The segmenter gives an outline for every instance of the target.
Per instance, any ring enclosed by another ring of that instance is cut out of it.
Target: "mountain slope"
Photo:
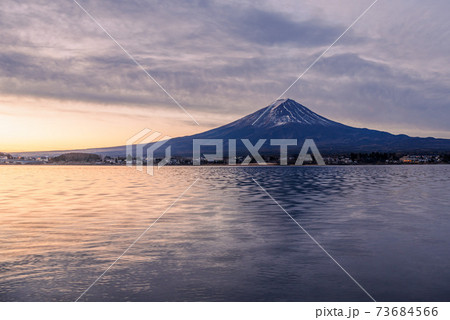
[[[302,105],[291,99],[281,99],[272,104],[253,113],[226,125],[194,135],[171,139],[154,154],[158,156],[162,154],[166,146],[172,146],[172,156],[192,156],[193,139],[223,139],[225,155],[228,148],[228,139],[236,139],[238,153],[248,153],[246,148],[239,139],[248,139],[254,144],[260,139],[298,139],[298,147],[289,147],[290,151],[297,152],[301,147],[305,139],[313,139],[321,153],[380,152],[426,153],[437,152],[450,152],[450,139],[418,138],[405,135],[394,135],[387,132],[352,127],[330,120],[319,115]],[[76,150],[71,152],[87,152],[113,156],[125,156],[125,146],[111,148]],[[261,153],[278,153],[279,147],[271,146],[267,140],[261,149]],[[53,156],[58,155],[65,152],[59,151],[44,153],[38,153]],[[213,147],[202,147],[202,152],[215,152]]]
[[[323,117],[291,99],[282,99],[249,115],[221,127],[191,136],[172,139],[170,143],[173,149],[181,154],[192,153],[192,139],[224,139],[225,150],[229,139],[248,139],[254,143],[259,139],[298,139],[298,147],[289,147],[293,152],[301,148],[304,139],[313,139],[322,153],[359,152],[427,152],[450,151],[450,139],[415,138],[404,135],[394,135],[387,132],[350,127]],[[260,149],[265,152],[275,152],[279,147],[270,147],[268,142]],[[244,147],[238,141],[237,148],[241,151]]]

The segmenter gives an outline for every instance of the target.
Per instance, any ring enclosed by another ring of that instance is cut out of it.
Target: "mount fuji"
[[[253,145],[260,139],[266,139],[265,143],[259,150],[261,154],[279,151],[279,147],[270,146],[269,139],[297,139],[299,147],[289,147],[289,151],[296,152],[300,149],[305,139],[313,139],[322,154],[331,154],[357,152],[383,152],[416,153],[450,152],[450,139],[423,138],[413,137],[401,134],[396,135],[386,132],[348,126],[323,117],[297,102],[290,99],[280,99],[270,105],[244,117],[223,126],[194,135],[175,138],[171,139],[155,152],[155,156],[162,155],[166,147],[170,145],[172,149],[172,156],[192,156],[193,139],[223,139],[225,152],[228,148],[228,139],[237,139],[237,153],[248,153],[246,148],[242,143],[241,139],[249,139]],[[70,152],[86,152],[112,156],[126,156],[126,148],[123,146],[110,148],[77,150]],[[214,152],[213,147],[202,147],[202,152]],[[54,156],[63,152],[55,152],[39,153]]]
[[[171,145],[175,154],[181,154],[192,153],[192,139],[224,139],[224,150],[227,150],[227,139],[248,139],[254,144],[260,139],[295,139],[299,141],[297,149],[300,149],[305,139],[313,139],[321,153],[368,152],[415,152],[419,153],[434,152],[450,152],[450,139],[420,138],[403,135],[394,135],[386,132],[348,126],[323,117],[297,102],[290,99],[281,99],[268,106],[226,125],[195,135],[171,139],[167,145]],[[270,147],[268,140],[260,150],[261,153],[279,151],[279,147]],[[238,141],[237,150],[246,151],[245,147]],[[291,152],[298,151],[295,147],[290,148]]]

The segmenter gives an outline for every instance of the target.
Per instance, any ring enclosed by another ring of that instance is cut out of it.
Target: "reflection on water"
[[[152,177],[125,167],[16,166],[0,168],[0,301],[73,301],[197,178],[201,178],[81,300],[94,301],[369,301],[368,297],[345,275],[251,179],[256,179],[308,231],[378,300],[446,301],[450,296],[449,209],[450,166],[276,167],[252,167],[242,168],[220,167],[165,167]]]

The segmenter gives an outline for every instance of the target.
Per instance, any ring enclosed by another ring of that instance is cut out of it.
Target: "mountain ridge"
[[[267,127],[283,125],[289,123],[296,123],[308,125],[313,125],[313,124],[326,126],[341,125],[316,113],[304,106],[291,99],[279,99],[265,108],[263,108],[254,113],[240,119],[242,120],[248,118],[252,120],[257,116],[255,120],[251,124],[252,126],[261,127]]]
[[[187,156],[192,155],[193,139],[224,139],[224,150],[228,150],[228,139],[237,139],[237,153],[247,150],[240,140],[248,139],[254,144],[260,139],[295,139],[299,140],[297,147],[290,147],[290,150],[295,151],[300,148],[305,139],[313,139],[321,153],[380,152],[415,152],[419,153],[440,152],[450,152],[450,139],[425,138],[411,137],[403,134],[395,135],[387,132],[370,129],[353,127],[325,118],[299,103],[291,99],[279,99],[271,104],[237,120],[219,127],[197,134],[169,139],[163,147],[157,150],[156,155],[163,152],[166,146],[171,146],[173,156]],[[113,156],[125,156],[125,146],[72,150],[69,152],[87,152]],[[277,151],[279,147],[270,147],[267,140],[265,145],[260,149],[261,153],[269,153]],[[52,151],[47,154],[60,155],[62,151]],[[45,152],[34,152],[42,156]],[[210,147],[205,147],[205,151],[213,149]]]

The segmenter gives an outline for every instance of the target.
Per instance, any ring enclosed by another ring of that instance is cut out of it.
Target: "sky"
[[[96,19],[111,36],[196,120],[197,124],[154,82],[130,58],[73,0],[55,1],[28,0],[20,1],[1,0],[0,8],[0,152],[57,150],[124,145],[131,136],[147,127],[173,137],[197,133],[228,123],[268,105],[281,94],[371,4],[374,0],[297,0],[229,1],[78,0],[79,4]],[[323,116],[348,125],[424,137],[450,138],[450,22],[448,15],[450,4],[448,0],[380,0],[283,96],[295,100]]]

